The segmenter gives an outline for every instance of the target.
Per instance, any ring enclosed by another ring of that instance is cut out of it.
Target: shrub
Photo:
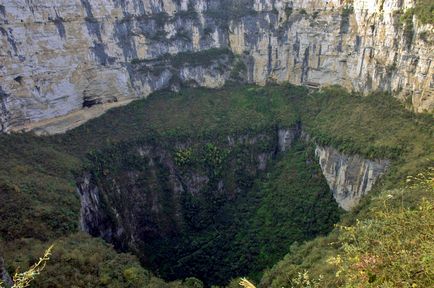
[[[360,221],[350,227],[340,226],[340,235],[339,239],[343,245],[339,255],[330,259],[330,263],[335,264],[338,268],[336,276],[341,278],[345,287],[428,287],[434,278],[434,253],[432,249],[434,245],[434,214],[433,203],[425,199],[417,209],[404,209],[392,210],[387,203],[387,197],[395,197],[389,193],[384,200],[385,204],[381,209],[373,211],[375,216],[371,219]]]
[[[416,3],[414,10],[414,13],[419,21],[423,24],[429,24],[434,25],[434,4],[432,0],[417,0]]]
[[[192,148],[187,148],[185,149],[180,149],[175,152],[175,161],[176,165],[182,167],[187,166],[191,164],[193,160],[193,152]]]
[[[350,17],[348,16],[354,13],[354,9],[352,5],[345,5],[342,10],[341,15],[341,17],[345,18]]]

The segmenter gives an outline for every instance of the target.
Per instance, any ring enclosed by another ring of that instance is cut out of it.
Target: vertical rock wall
[[[0,280],[2,283],[3,284],[7,285],[7,287],[11,287],[13,284],[12,280],[6,269],[4,261],[4,260],[0,255]]]
[[[384,174],[389,164],[389,160],[370,160],[364,159],[357,155],[349,156],[341,153],[334,148],[317,146],[315,152],[319,160],[320,166],[334,196],[340,207],[348,211],[359,203],[361,197],[367,194],[371,189],[380,176]]]
[[[60,0],[56,1],[34,0],[0,0],[0,126],[2,131],[51,125],[54,117],[69,115],[62,119],[62,128],[48,129],[47,133],[60,132],[78,125],[87,119],[100,115],[94,109],[104,110],[147,95],[153,91],[165,88],[176,89],[181,85],[219,87],[232,77],[233,59],[241,59],[245,66],[243,79],[262,85],[268,81],[287,82],[315,87],[323,85],[336,84],[360,91],[386,90],[411,104],[417,112],[432,111],[434,107],[433,35],[433,25],[423,25],[413,16],[411,31],[406,31],[398,17],[412,6],[414,1],[390,0],[356,0],[352,1],[326,0],[136,0]]]

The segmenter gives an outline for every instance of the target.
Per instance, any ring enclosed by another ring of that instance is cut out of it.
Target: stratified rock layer
[[[434,107],[434,76],[432,40],[433,30],[432,25],[422,25],[414,16],[412,29],[406,32],[399,20],[399,15],[412,6],[414,1],[385,0],[381,1],[357,0],[349,7],[337,0],[242,0],[238,1],[220,0],[68,0],[48,1],[0,0],[0,127],[2,131],[43,127],[39,132],[56,133],[78,125],[90,118],[100,115],[101,111],[148,95],[153,91],[165,88],[176,89],[181,85],[220,87],[229,79],[264,84],[268,81],[288,82],[316,87],[331,84],[339,84],[351,89],[366,92],[380,89],[394,92],[396,96],[411,103],[417,112],[432,111]],[[50,119],[61,117],[59,121]]]

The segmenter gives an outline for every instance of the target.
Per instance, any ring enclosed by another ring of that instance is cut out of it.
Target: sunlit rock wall
[[[318,158],[323,173],[333,193],[333,195],[340,207],[348,211],[359,203],[360,199],[372,189],[376,181],[384,174],[388,167],[390,162],[387,160],[368,160],[356,155],[349,156],[342,153],[331,147],[327,147],[317,146],[315,152]]]
[[[260,84],[270,81],[295,83],[316,87],[323,85],[338,84],[363,92],[382,90],[390,91],[418,111],[432,111],[434,107],[434,69],[431,63],[433,58],[433,25],[422,25],[414,16],[412,33],[405,33],[398,15],[412,6],[413,0],[357,0],[353,1],[297,0],[136,0],[132,1],[120,0],[0,0],[0,127],[2,131],[56,126],[53,122],[62,122],[61,128],[46,129],[48,133],[61,132],[99,115],[101,111],[148,95],[153,91],[165,88],[176,89],[183,85],[195,86],[220,87],[229,79],[235,78],[232,71],[238,62],[244,63],[246,69],[237,69],[245,75],[236,78]]]

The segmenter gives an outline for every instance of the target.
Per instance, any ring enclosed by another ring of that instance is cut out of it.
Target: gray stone
[[[65,115],[82,113],[81,123],[99,113],[84,107],[85,97],[98,98],[98,107],[114,99],[99,81],[93,82],[89,78],[103,79],[107,75],[113,75],[105,81],[115,88],[119,103],[147,96],[155,90],[169,88],[177,89],[182,85],[221,87],[230,77],[231,63],[220,58],[214,65],[184,65],[180,70],[170,63],[158,61],[163,55],[205,51],[211,48],[227,48],[244,60],[247,68],[245,79],[252,83],[264,84],[269,81],[320,86],[334,84],[365,93],[378,90],[390,91],[400,99],[410,101],[417,112],[434,110],[433,58],[434,50],[430,41],[424,41],[416,36],[426,32],[432,36],[433,25],[422,25],[414,19],[414,37],[408,43],[396,13],[412,7],[413,1],[388,1],[354,0],[353,11],[345,14],[340,0],[253,0],[241,11],[229,11],[232,1],[222,0],[145,0],[123,1],[99,0],[43,1],[0,0],[0,52],[1,61],[0,80],[4,94],[9,95],[2,108],[11,121],[3,121],[4,130],[26,130],[38,128],[48,132],[61,132],[78,124]],[[131,62],[135,59],[155,60],[152,65],[132,67]],[[44,129],[44,124],[48,121],[51,128],[57,118],[61,116],[62,128]],[[20,76],[24,81],[14,81]],[[90,90],[96,95],[88,95]]]

